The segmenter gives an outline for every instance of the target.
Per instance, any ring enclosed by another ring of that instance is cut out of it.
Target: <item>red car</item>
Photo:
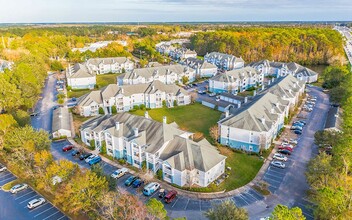
[[[291,152],[293,152],[293,149],[291,148],[286,146],[286,147],[283,146],[279,146],[278,149],[281,150],[287,150]]]
[[[64,152],[69,151],[73,149],[73,145],[68,145],[62,148],[63,153]]]
[[[177,196],[177,191],[173,190],[171,190],[171,192],[170,190],[164,198],[166,203],[171,203]]]

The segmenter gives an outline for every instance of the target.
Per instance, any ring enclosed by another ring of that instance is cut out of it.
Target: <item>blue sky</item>
[[[0,23],[33,22],[142,22],[199,21],[285,21],[296,20],[300,21],[323,20],[352,20],[352,0],[218,0],[114,0],[0,0]]]

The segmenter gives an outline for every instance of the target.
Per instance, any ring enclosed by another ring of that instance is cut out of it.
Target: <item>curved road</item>
[[[314,133],[319,130],[323,129],[329,107],[329,103],[328,96],[321,91],[320,89],[313,87],[309,93],[317,97],[317,103],[314,109],[307,117],[307,125],[304,129],[304,132],[298,140],[298,144],[294,152],[286,163],[287,169],[280,169],[272,167],[267,168],[263,176],[263,180],[269,183],[269,190],[273,193],[269,196],[265,197],[250,187],[245,187],[244,191],[234,196],[223,199],[219,199],[205,200],[188,198],[187,196],[178,196],[171,204],[165,205],[169,216],[174,217],[187,217],[187,219],[205,219],[203,212],[209,209],[212,203],[217,203],[227,199],[233,200],[237,206],[242,207],[247,209],[251,219],[259,219],[263,217],[269,216],[273,209],[278,204],[283,204],[289,206],[297,206],[301,208],[307,219],[313,219],[312,212],[307,206],[312,205],[305,199],[306,192],[309,188],[304,174],[306,169],[306,165],[312,156],[317,155],[317,148],[314,144]],[[43,92],[43,99],[38,102],[37,109],[40,113],[39,117],[32,118],[32,126],[37,129],[44,129],[50,132],[51,128],[51,124],[52,108],[55,104],[55,80],[54,76],[49,76]],[[85,163],[74,158],[68,153],[62,153],[61,148],[68,142],[57,142],[52,144],[52,153],[56,159],[65,158],[77,163],[83,167],[88,167]],[[134,194],[139,195],[142,200],[148,200],[137,190],[128,188],[127,190],[123,185],[124,178],[118,180],[118,187]],[[117,168],[103,162],[104,170],[107,174],[110,174]],[[157,197],[156,194],[151,197]]]

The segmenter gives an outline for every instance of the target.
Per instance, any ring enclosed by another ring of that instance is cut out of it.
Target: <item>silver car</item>
[[[8,169],[4,166],[1,166],[0,164],[0,172],[3,172],[7,170]]]
[[[10,191],[12,194],[16,194],[16,193],[26,189],[28,188],[28,185],[24,183],[20,183],[22,184],[18,184],[14,186],[10,189]]]
[[[285,168],[285,164],[283,162],[277,161],[272,161],[271,164],[272,166],[284,169]]]
[[[282,161],[287,161],[287,157],[282,155],[283,154],[275,153],[273,157],[273,159],[279,160]]]
[[[33,209],[45,203],[46,202],[44,198],[37,198],[39,199],[34,199],[28,202],[27,207],[29,209]]]

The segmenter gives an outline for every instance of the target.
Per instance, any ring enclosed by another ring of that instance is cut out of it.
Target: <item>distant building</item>
[[[14,63],[12,62],[0,59],[0,73],[4,72],[6,70],[4,69],[8,69],[11,70]]]
[[[213,52],[209,53],[204,56],[204,60],[215,65],[220,69],[226,70],[230,70],[242,68],[244,67],[244,61],[241,57],[239,58],[232,55],[225,54],[216,52]]]
[[[294,76],[299,79],[308,83],[316,82],[318,79],[318,73],[310,69],[293,62],[288,63],[278,62],[272,62],[267,60],[263,60],[258,62],[254,62],[248,65],[256,69],[260,72],[264,74],[264,76],[273,76],[277,78],[283,77],[288,75],[290,74]]]
[[[203,60],[200,60],[196,58],[191,58],[193,57],[189,58],[188,58],[183,61],[183,64],[188,66],[196,71],[197,76],[202,77],[211,77],[216,75],[218,70],[217,71],[217,67],[213,64],[207,62]]]
[[[93,91],[79,98],[77,104],[77,109],[81,116],[93,116],[98,115],[98,111],[101,106],[104,109],[105,113],[111,113],[112,106],[115,106],[118,112],[130,111],[135,106],[145,105],[148,108],[159,108],[163,107],[163,102],[164,100],[167,107],[174,107],[174,104],[181,105],[187,105],[191,103],[191,97],[186,90],[175,85],[165,85],[159,81],[155,81],[149,84],[133,85],[125,85],[119,86],[115,84],[111,84],[99,91]]]
[[[183,66],[179,64],[175,64],[177,65],[161,66],[151,67],[145,68],[135,69],[131,72],[126,73],[118,77],[118,81],[119,85],[128,85],[141,84],[150,83],[156,80],[160,81],[165,84],[169,84],[182,83],[182,78],[187,77],[189,82],[194,81],[196,75],[195,70],[188,67]]]
[[[68,137],[72,137],[72,128],[71,123],[72,119],[67,107],[59,107],[53,111],[52,126],[52,134],[53,138],[59,138],[63,136]]]
[[[132,71],[134,68],[134,64],[129,58],[123,57],[112,57],[108,58],[92,58],[86,61],[85,65],[87,66],[90,72],[94,72],[97,74],[116,73],[120,73],[128,71]]]
[[[96,52],[96,50],[107,46],[114,41],[98,41],[100,42],[96,42],[88,45],[88,46],[81,48],[73,48],[72,51],[78,51],[82,53],[87,51]]]
[[[228,71],[224,73],[215,76],[209,80],[209,88],[208,88],[210,92],[219,93],[225,92],[236,93],[244,91],[252,87],[258,86],[262,85],[264,78],[264,74],[260,73],[255,69],[251,67],[244,67],[244,68]]]
[[[86,65],[77,63],[78,64],[72,65],[74,66],[69,65],[66,72],[67,84],[73,89],[92,89],[95,87],[96,83],[96,74],[88,69]]]
[[[179,186],[192,185],[197,185],[202,187],[206,187],[224,173],[226,157],[220,154],[216,148],[212,146],[204,139],[198,142],[190,140],[193,134],[179,129],[176,123],[167,124],[166,117],[163,118],[163,122],[158,122],[151,119],[146,111],[145,117],[132,115],[127,113],[123,113],[112,116],[108,115],[97,117],[89,120],[83,123],[80,130],[82,142],[88,145],[93,141],[98,150],[105,143],[108,155],[118,159],[125,159],[129,164],[140,169],[145,161],[147,168],[155,173],[160,169],[163,174],[163,180]]]
[[[338,107],[331,107],[329,110],[327,118],[325,123],[325,127],[324,130],[340,132],[342,132],[342,109]]]

